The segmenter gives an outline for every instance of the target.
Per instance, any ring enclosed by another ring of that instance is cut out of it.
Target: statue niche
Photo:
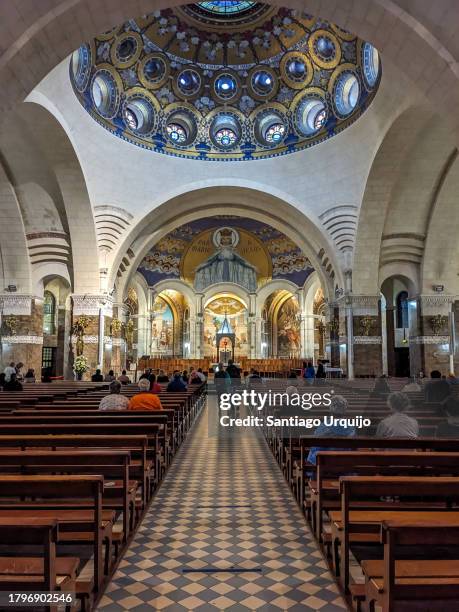
[[[203,291],[209,286],[218,283],[230,282],[242,286],[250,292],[255,292],[257,289],[257,269],[238,254],[236,253],[235,248],[239,241],[239,233],[233,228],[227,227],[223,227],[216,230],[213,235],[213,243],[217,247],[218,251],[209,257],[197,267],[195,272],[194,287],[196,291]]]

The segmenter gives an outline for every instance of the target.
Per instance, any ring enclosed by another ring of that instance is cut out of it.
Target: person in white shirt
[[[419,437],[419,425],[416,419],[405,414],[410,406],[410,400],[407,394],[402,392],[392,392],[387,399],[387,404],[393,414],[387,417],[380,422],[377,428],[376,437],[383,438],[405,438],[411,439]]]
[[[111,393],[100,400],[99,410],[103,411],[120,410],[127,410],[129,402],[129,400],[127,397],[120,394],[121,390],[121,383],[118,381],[112,381],[109,388]]]
[[[401,391],[404,392],[418,392],[422,391],[422,389],[421,385],[417,382],[415,377],[411,377],[409,382],[403,387]]]
[[[9,382],[11,378],[11,375],[16,373],[15,363],[13,362],[12,362],[5,368],[4,372],[5,376],[5,382]]]

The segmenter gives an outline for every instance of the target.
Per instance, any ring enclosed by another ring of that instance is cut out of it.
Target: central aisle
[[[333,612],[347,609],[286,483],[267,445],[257,432],[245,429],[236,433],[210,426],[217,434],[209,436],[209,412],[214,424],[216,419],[215,397],[209,397],[209,404],[177,455],[146,516],[97,609],[106,612],[162,610],[173,612],[196,610],[200,612],[224,611],[314,611]]]

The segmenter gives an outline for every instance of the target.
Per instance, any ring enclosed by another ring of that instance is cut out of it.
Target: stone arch
[[[135,255],[127,274],[117,282],[120,289],[128,283],[130,274],[132,275],[151,246],[174,228],[190,221],[215,215],[227,214],[230,205],[232,215],[245,216],[271,224],[281,231],[302,249],[319,275],[326,295],[332,295],[333,291],[332,281],[323,269],[317,255],[323,242],[328,245],[328,239],[321,231],[314,221],[301,212],[298,202],[289,202],[286,195],[284,200],[278,195],[263,193],[261,183],[241,182],[241,185],[235,185],[233,180],[229,185],[217,184],[203,186],[202,182],[192,186],[186,185],[186,192],[181,187],[181,192],[170,199],[165,198],[162,203],[140,220],[123,243],[114,262],[110,276],[113,283],[125,252],[130,247]],[[333,259],[333,267],[339,274],[339,264]]]

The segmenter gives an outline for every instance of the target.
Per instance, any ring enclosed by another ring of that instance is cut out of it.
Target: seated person
[[[125,385],[130,384],[131,381],[129,377],[127,376],[126,371],[127,370],[123,370],[121,375],[118,377],[118,381],[121,382],[122,385]]]
[[[162,388],[156,381],[156,375],[153,373],[151,373],[149,378],[150,386],[150,391],[153,393],[161,393],[163,389]]]
[[[194,385],[203,383],[202,382],[202,381],[198,374],[199,373],[195,370],[193,370],[190,374],[190,380],[189,384]]]
[[[198,377],[200,378],[203,383],[207,381],[205,374],[203,372],[202,368],[198,368],[197,373]]]
[[[93,382],[103,382],[103,377],[100,369],[96,369],[96,370],[95,374],[92,375],[91,380]]]
[[[444,403],[444,407],[447,419],[447,420],[439,424],[436,429],[436,437],[443,438],[459,438],[459,399],[456,397],[449,397]]]
[[[169,382],[169,378],[162,368],[161,370],[160,368],[156,381],[158,383],[167,383]]]
[[[430,376],[431,380],[427,382],[424,388],[424,398],[426,402],[440,403],[447,399],[451,394],[451,388],[450,384],[446,379],[442,379],[441,372],[437,370],[432,371]]]
[[[416,419],[404,413],[410,408],[410,400],[407,394],[399,391],[391,393],[387,399],[387,404],[393,414],[382,420],[378,425],[376,432],[376,437],[383,438],[404,438],[413,439],[419,437],[419,425]]]
[[[323,423],[314,430],[314,436],[321,437],[351,437],[355,436],[355,427],[345,427],[339,424],[328,426]],[[331,402],[329,407],[330,413],[338,418],[343,417],[346,412],[348,403],[345,397],[341,395],[335,395],[331,398]],[[307,459],[308,463],[316,464],[316,456],[319,451],[336,450],[332,448],[326,448],[314,447],[310,449]]]
[[[147,368],[140,377],[139,380],[146,379],[150,380],[149,379],[151,374],[151,369],[149,368]]]
[[[111,369],[108,373],[108,374],[105,375],[104,382],[111,382],[116,380],[116,379],[114,375],[114,371],[112,370]]]
[[[129,400],[126,396],[121,395],[121,383],[118,381],[111,381],[109,389],[109,394],[102,398],[99,405],[99,410],[103,411],[118,410],[128,410]]]
[[[422,390],[421,386],[417,381],[415,376],[411,377],[408,383],[402,388],[402,392],[418,392]]]
[[[178,371],[174,371],[173,377],[171,381],[169,383],[167,387],[167,391],[170,392],[184,392],[187,390],[187,386],[181,377],[181,373]]]
[[[150,382],[147,378],[139,379],[138,388],[139,386],[139,393],[133,396],[129,401],[128,410],[162,410],[162,405],[158,396],[150,391]]]
[[[30,368],[29,368],[24,376],[24,378],[23,382],[26,383],[34,383],[36,382],[34,369]]]
[[[259,373],[256,369],[252,368],[251,367],[250,373],[247,377],[246,382],[246,384],[248,388],[262,386],[263,384],[263,380]]]
[[[298,379],[298,376],[296,371],[292,369],[289,373],[287,377],[289,379]]]
[[[184,383],[188,384],[189,380],[189,377],[188,372],[185,368],[182,373],[182,379]]]
[[[17,379],[17,375],[14,373],[10,375],[10,380],[4,384],[4,390],[5,392],[18,391],[22,391],[23,389],[22,385]]]

